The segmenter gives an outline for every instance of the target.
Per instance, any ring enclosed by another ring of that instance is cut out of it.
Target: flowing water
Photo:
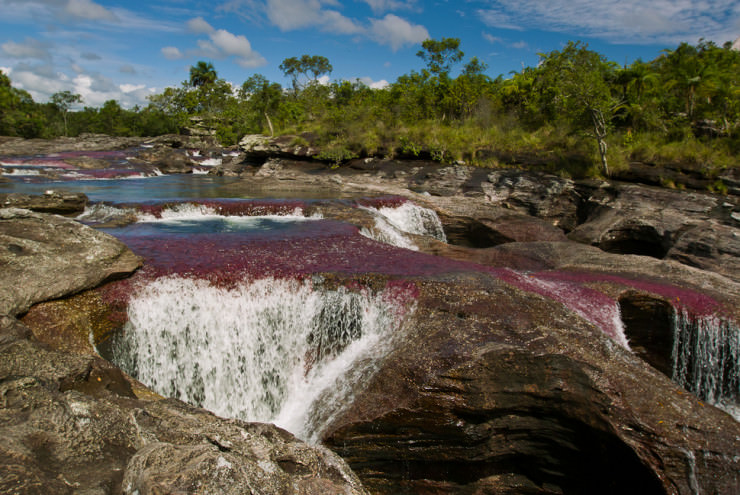
[[[404,318],[414,311],[414,284],[392,283],[379,290],[325,283],[316,273],[377,274],[398,279],[457,271],[481,270],[524,290],[556,300],[596,326],[625,348],[629,348],[616,300],[590,287],[595,282],[615,282],[662,296],[676,307],[673,380],[688,390],[738,416],[740,388],[740,332],[736,326],[716,316],[716,302],[699,294],[637,280],[570,272],[528,273],[505,269],[493,269],[418,253],[412,236],[425,235],[446,242],[442,226],[435,212],[404,200],[358,202],[357,206],[374,216],[374,227],[360,230],[348,224],[304,215],[307,206],[325,192],[306,193],[306,198],[245,198],[228,186],[239,180],[202,174],[162,176],[156,170],[140,171],[127,162],[125,151],[99,156],[116,162],[114,171],[75,171],[59,156],[0,161],[0,166],[10,182],[0,184],[0,192],[42,193],[54,189],[85,193],[92,203],[78,220],[105,229],[147,259],[145,268],[124,284],[127,309],[123,331],[115,337],[108,357],[159,393],[208,408],[218,414],[253,421],[271,421],[310,441],[318,441],[322,428],[349,402],[354,389],[363,383],[403,329]],[[203,172],[219,160],[202,160]]]
[[[113,361],[161,394],[204,407],[220,415],[252,421],[273,422],[308,440],[317,440],[322,426],[328,419],[321,411],[332,411],[335,415],[347,401],[353,386],[373,369],[373,363],[387,351],[402,322],[404,314],[412,308],[408,294],[395,287],[375,294],[366,290],[350,291],[343,287],[326,291],[310,281],[284,280],[269,278],[243,282],[229,288],[218,287],[204,280],[170,276],[156,279],[140,287],[130,300],[126,328],[114,346]]]

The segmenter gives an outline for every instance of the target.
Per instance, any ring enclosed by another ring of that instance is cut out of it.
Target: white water
[[[246,222],[251,218],[268,218],[276,220],[292,220],[292,221],[322,218],[318,216],[305,217],[301,208],[297,207],[289,214],[262,215],[256,216],[225,216],[220,214],[217,209],[211,206],[191,203],[181,203],[167,207],[161,211],[160,217],[146,213],[138,213],[137,217],[137,221],[150,223],[163,222],[170,222],[180,220],[187,220],[192,221],[203,220],[215,217],[220,217],[232,219],[236,221],[240,219]]]
[[[403,233],[429,236],[446,243],[446,237],[439,217],[433,210],[419,206],[411,202],[406,202],[397,207],[383,207],[379,208],[369,207],[362,207],[363,209],[372,213],[375,217],[375,228],[371,230],[362,229],[361,234],[380,242],[408,249],[419,250]]]
[[[347,403],[353,389],[372,372],[374,362],[388,350],[407,310],[392,291],[375,294],[349,291],[343,288],[333,291],[316,290],[311,283],[291,280],[261,279],[229,289],[212,286],[207,281],[165,276],[139,289],[128,305],[129,319],[124,334],[114,347],[114,362],[162,395],[173,397],[207,408],[219,415],[252,421],[273,422],[308,441],[317,441],[323,426]]]
[[[684,311],[676,311],[674,317],[674,345],[672,353],[673,363],[673,380],[702,399],[726,411],[740,421],[740,329],[730,323],[715,316],[706,316],[693,318]]]

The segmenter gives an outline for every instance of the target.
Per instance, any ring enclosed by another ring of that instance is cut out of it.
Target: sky
[[[305,54],[326,56],[334,67],[329,80],[359,80],[372,87],[381,87],[425,65],[416,55],[425,39],[459,38],[466,61],[475,56],[488,65],[487,75],[510,77],[511,72],[538,64],[539,54],[561,49],[569,40],[585,42],[592,49],[621,64],[657,58],[663,49],[673,49],[683,42],[696,44],[701,38],[721,45],[740,37],[740,0],[355,0],[0,0],[0,69],[10,77],[13,86],[28,91],[37,102],[46,102],[53,93],[66,90],[82,95],[84,106],[99,106],[113,98],[125,107],[148,104],[147,97],[189,79],[189,68],[201,60],[212,62],[219,76],[237,86],[256,73],[286,87],[290,84],[278,67],[284,59]]]

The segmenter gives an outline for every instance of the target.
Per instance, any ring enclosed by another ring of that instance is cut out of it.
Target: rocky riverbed
[[[43,212],[82,203],[74,197],[4,197],[0,203],[0,274],[2,429],[0,491],[24,493],[173,493],[626,493],[733,493],[740,490],[740,422],[709,402],[723,402],[730,413],[738,403],[738,323],[740,319],[740,204],[737,197],[611,181],[575,181],[537,172],[509,169],[487,170],[414,161],[358,159],[337,169],[311,159],[311,150],[295,149],[261,138],[249,138],[232,158],[212,168],[211,173],[240,178],[228,186],[235,196],[270,193],[294,196],[317,189],[338,199],[307,202],[304,213],[349,224],[370,233],[379,228],[373,209],[410,202],[435,211],[441,221],[447,242],[429,235],[403,234],[417,250],[384,247],[365,238],[348,237],[296,255],[308,273],[321,273],[327,286],[382,288],[401,283],[413,292],[414,306],[372,375],[354,384],[351,402],[328,418],[320,440],[327,448],[307,445],[277,427],[221,418],[178,401],[157,396],[95,353],[88,340],[113,328],[111,300],[94,287],[116,287],[116,280],[136,270],[143,261],[117,240],[71,220]],[[701,338],[723,341],[716,351],[723,372],[702,383],[702,364],[691,361],[681,377],[676,355],[695,355],[687,346]],[[185,173],[197,166],[172,139],[147,150],[148,164],[174,154]],[[379,196],[369,204],[355,198]],[[343,254],[350,245],[362,253]]]

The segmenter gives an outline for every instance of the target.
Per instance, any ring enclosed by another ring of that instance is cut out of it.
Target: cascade
[[[673,365],[672,378],[675,382],[704,400],[723,409],[740,421],[740,328],[725,320],[714,315],[692,316],[683,309],[677,309],[674,313],[674,341],[672,353]]]
[[[381,242],[408,249],[419,250],[416,246],[402,234],[409,233],[419,235],[429,236],[446,243],[446,238],[442,224],[437,215],[433,210],[419,206],[407,200],[399,205],[374,207],[370,206],[361,206],[361,208],[372,213],[375,217],[375,228],[371,231],[367,229],[362,229],[362,234]]]
[[[204,407],[219,415],[252,421],[273,422],[308,441],[317,441],[323,425],[345,404],[352,391],[372,371],[373,363],[387,351],[402,324],[404,315],[413,308],[413,294],[403,287],[390,287],[376,294],[366,290],[354,291],[342,287],[327,291],[308,281],[264,278],[226,288],[213,285],[204,280],[169,275],[147,282],[135,292],[128,305],[128,322],[113,346],[113,362],[160,394]]]

